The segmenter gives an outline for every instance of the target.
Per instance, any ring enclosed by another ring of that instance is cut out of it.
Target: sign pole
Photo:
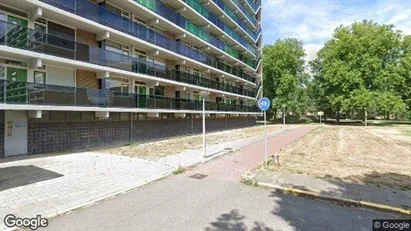
[[[266,111],[264,111],[264,129],[265,145],[265,166],[267,169],[268,165],[267,148],[267,128],[266,124],[267,126],[266,121]]]
[[[271,102],[270,101],[268,98],[264,97],[259,100],[258,105],[260,109],[261,110],[263,111],[264,121],[264,156],[265,168],[269,167],[268,166],[268,157],[267,138],[267,125],[266,116],[266,112],[270,107]]]

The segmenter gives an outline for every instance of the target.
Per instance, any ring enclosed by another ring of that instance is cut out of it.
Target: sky
[[[322,48],[324,43],[331,38],[335,28],[340,25],[349,25],[356,21],[361,21],[364,19],[369,19],[381,24],[394,24],[396,29],[402,30],[404,34],[411,34],[411,0],[262,0],[263,18],[263,44],[272,44],[278,39],[283,39],[289,37],[293,37],[303,41],[306,54],[306,60],[310,61],[316,58],[317,52]]]

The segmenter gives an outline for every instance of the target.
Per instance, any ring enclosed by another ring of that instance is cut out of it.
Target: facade
[[[208,131],[243,127],[255,125],[256,116],[261,114],[256,105],[261,93],[261,49],[261,4],[253,0],[54,0],[1,0],[0,8],[0,157],[96,147],[109,144],[119,144],[201,132],[201,118],[204,98]]]

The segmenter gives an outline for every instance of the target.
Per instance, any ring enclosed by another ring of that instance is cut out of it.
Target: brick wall
[[[117,121],[111,120],[82,121],[74,122],[39,122],[34,119],[30,119],[28,127],[28,153],[31,154],[58,151],[100,147],[111,144],[125,144],[130,142],[130,120]],[[200,133],[202,132],[202,119],[155,119],[133,120],[131,139],[134,142],[141,142],[169,137]],[[213,131],[253,126],[255,125],[255,118],[251,117],[238,117],[228,118],[207,118],[207,131]]]
[[[175,98],[175,86],[165,86],[165,96],[168,97]]]
[[[67,150],[87,148],[103,146],[106,144],[121,143],[126,143],[129,138],[129,121],[102,121],[68,122],[33,122],[35,121],[30,119],[28,129],[28,154],[49,152],[63,150]]]
[[[77,41],[81,43],[88,44],[86,45],[98,46],[99,44],[97,40],[96,39],[96,34],[86,31],[79,29],[77,29]]]
[[[98,80],[95,72],[83,70],[76,70],[76,87],[80,88],[93,89],[99,89],[99,82]]]

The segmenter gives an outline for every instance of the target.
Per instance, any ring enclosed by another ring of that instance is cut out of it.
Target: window
[[[127,79],[112,77],[110,83],[110,90],[117,92],[121,92],[128,93],[129,91],[129,80]]]
[[[145,26],[146,26],[146,21],[136,16],[134,18],[136,22]]]
[[[68,39],[74,41],[75,37],[75,30],[71,28],[49,21],[48,22],[48,33],[59,37]]]
[[[130,47],[127,45],[122,45],[122,52],[123,54],[128,56],[130,53]]]
[[[120,43],[112,42],[114,41],[107,40],[105,44],[105,49],[111,51],[118,53],[122,53],[122,47]]]
[[[45,84],[46,73],[37,71],[34,71],[34,83],[37,84]]]
[[[105,49],[109,51],[114,51],[112,52],[120,53],[126,55],[130,55],[130,46],[115,42],[108,40],[107,40],[105,44]]]

